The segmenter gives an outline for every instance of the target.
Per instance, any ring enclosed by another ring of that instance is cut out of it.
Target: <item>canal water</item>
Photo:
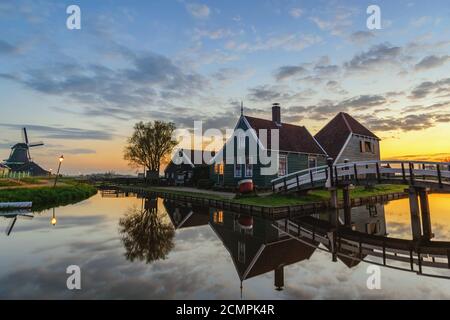
[[[305,245],[295,240],[281,240],[279,232],[268,221],[258,218],[250,219],[239,214],[206,208],[188,207],[159,199],[142,199],[135,197],[103,197],[99,194],[81,203],[35,213],[33,218],[19,217],[11,230],[11,218],[0,217],[0,299],[7,299],[220,299],[446,299],[450,299],[450,280],[419,275],[415,273],[380,267],[380,289],[368,289],[367,283],[369,262],[356,263],[341,259],[333,262],[329,253]],[[354,230],[403,239],[411,239],[408,199],[373,206],[356,208],[352,212]],[[435,240],[450,241],[450,195],[430,195],[431,218]],[[70,275],[65,272],[70,265],[79,266],[81,271],[81,290],[67,290],[66,282]]]

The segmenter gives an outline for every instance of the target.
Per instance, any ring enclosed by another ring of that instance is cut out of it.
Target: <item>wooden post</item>
[[[409,195],[410,212],[411,218],[411,224],[413,239],[414,241],[420,240],[421,236],[421,231],[419,206],[416,188],[412,187],[408,188],[410,189],[405,190]]]
[[[314,183],[312,170],[309,171],[310,175],[311,186],[314,187]]]
[[[431,219],[430,214],[430,210],[428,196],[428,192],[429,190],[425,188],[418,190],[420,202],[421,216],[423,235],[423,239],[427,240],[431,240],[433,236],[432,231]]]
[[[438,179],[439,187],[442,188],[443,188],[442,180],[441,169],[440,171],[440,166],[441,165],[437,164],[437,171]]]
[[[406,184],[406,177],[404,164],[403,162],[401,163],[402,173],[403,180]]]
[[[414,183],[414,164],[410,162],[409,164],[410,178],[410,184],[413,185]]]
[[[337,186],[339,182],[338,179],[338,171],[336,165],[334,168],[335,173],[334,171],[335,175],[335,186]]]
[[[297,189],[300,190],[300,185],[299,176],[297,173],[296,175]]]
[[[348,227],[352,226],[351,225],[351,212],[350,193],[350,189],[348,185],[343,188],[343,192],[344,212],[344,225]]]
[[[359,182],[357,170],[357,165],[355,162],[354,167],[354,173],[356,184],[359,184]]]
[[[286,176],[284,179],[284,188],[286,192],[287,190],[287,185]]]
[[[376,162],[376,168],[377,180],[379,184],[381,181],[380,171],[379,162]]]

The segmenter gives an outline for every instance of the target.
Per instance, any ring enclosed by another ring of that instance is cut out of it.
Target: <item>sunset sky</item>
[[[403,158],[440,160],[450,156],[450,2],[446,0],[364,1],[277,1],[273,0],[217,1],[43,1],[0,1],[0,158],[7,158],[12,144],[22,140],[20,127],[27,126],[31,141],[44,141],[46,146],[32,149],[33,159],[47,169],[56,167],[59,154],[65,155],[64,172],[70,174],[112,171],[123,173],[135,172],[122,158],[123,148],[135,122],[154,120],[174,121],[178,128],[191,128],[194,120],[205,120],[205,126],[223,129],[233,127],[239,116],[239,103],[243,101],[246,114],[269,119],[272,102],[281,103],[283,121],[304,125],[314,134],[338,112],[345,110],[381,137],[382,158]],[[81,30],[66,29],[66,7],[75,3],[81,7]],[[373,3],[381,7],[382,30],[368,30],[366,8]]]

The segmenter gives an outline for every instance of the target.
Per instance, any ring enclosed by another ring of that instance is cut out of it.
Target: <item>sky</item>
[[[203,120],[205,128],[233,128],[240,114],[239,105],[243,101],[245,114],[270,119],[272,102],[281,103],[282,121],[306,126],[313,135],[340,111],[348,112],[381,138],[381,156],[385,159],[443,160],[450,156],[450,5],[447,0],[349,1],[277,1],[273,0],[219,1],[99,1],[16,1],[0,0],[0,159],[8,158],[11,145],[22,140],[20,128],[26,126],[31,141],[44,141],[45,146],[33,148],[31,152],[33,159],[47,169],[56,167],[59,155],[64,153],[63,173],[72,174],[113,171],[119,173],[133,173],[137,170],[123,160],[123,149],[136,121],[171,120],[179,128],[192,128],[195,120]],[[81,29],[68,30],[66,7],[76,4],[81,9]],[[381,29],[369,30],[366,23],[369,16],[366,11],[369,5],[379,5],[381,12]]]

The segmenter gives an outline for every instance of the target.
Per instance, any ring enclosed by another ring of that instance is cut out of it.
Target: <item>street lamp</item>
[[[59,162],[57,172],[54,183],[54,187],[56,187],[57,182],[60,170],[61,165],[64,160],[64,158],[62,154],[59,159]]]

